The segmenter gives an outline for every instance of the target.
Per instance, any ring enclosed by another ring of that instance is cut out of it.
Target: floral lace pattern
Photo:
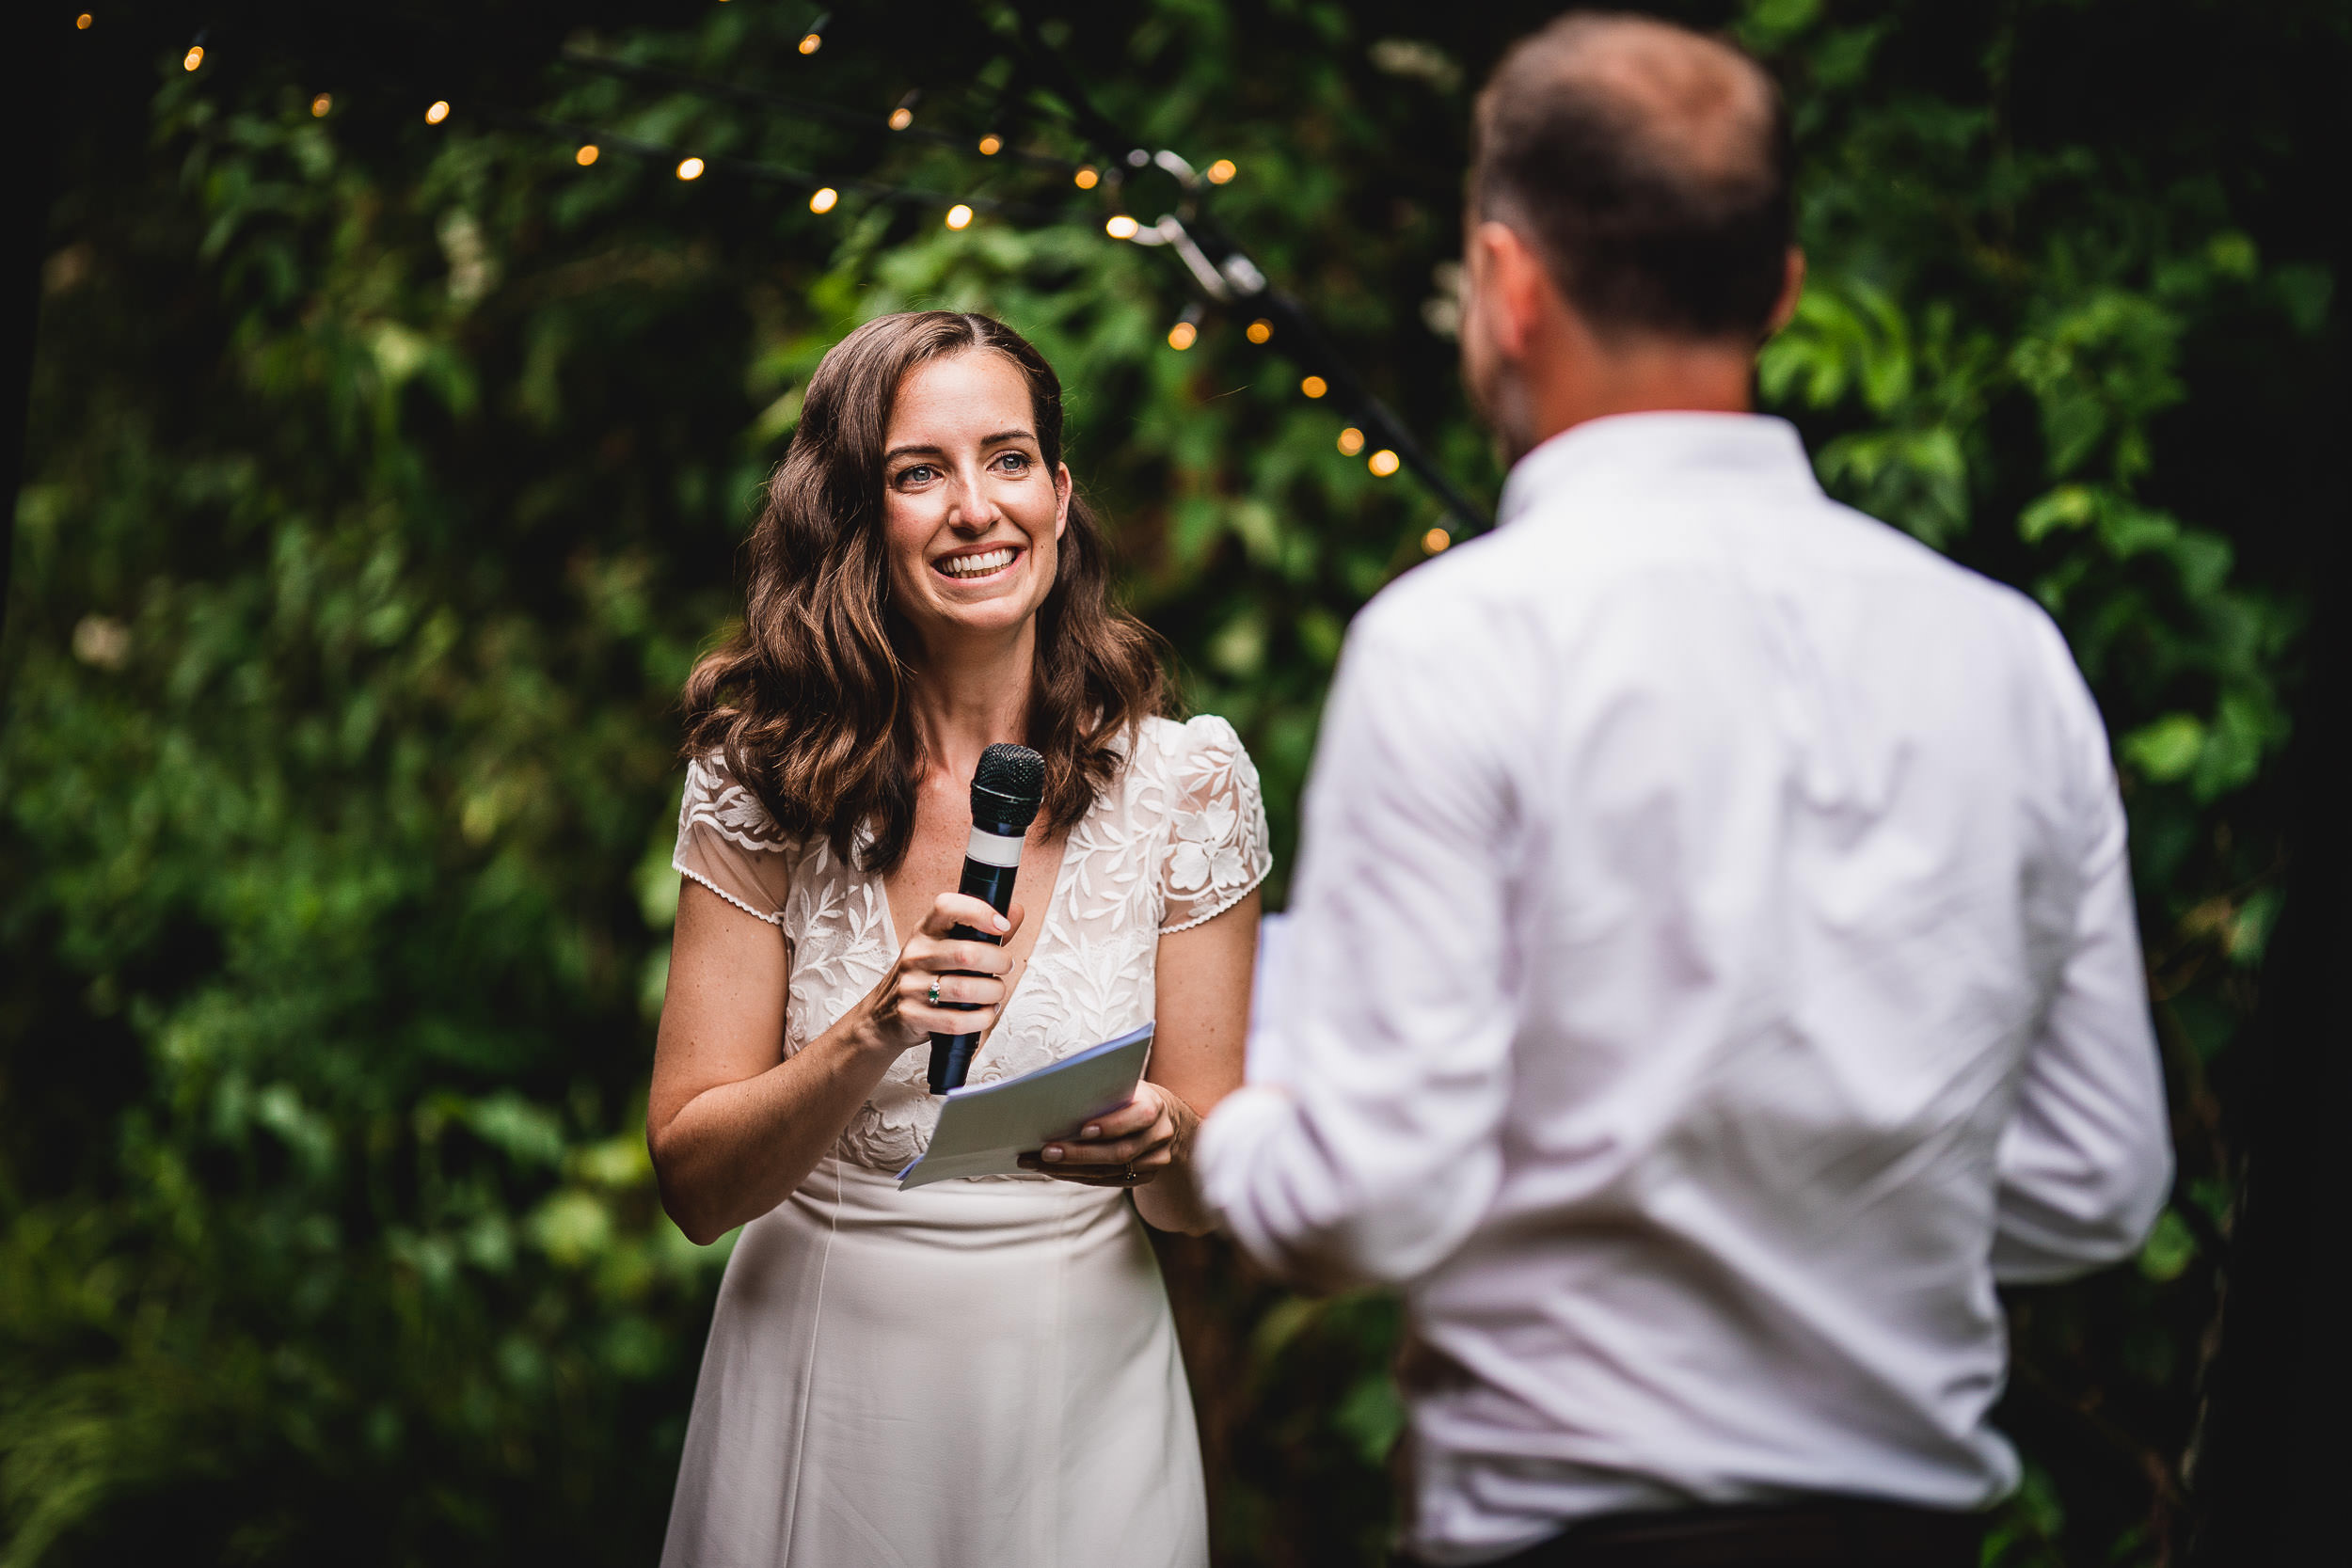
[[[1138,1026],[1152,1017],[1158,937],[1211,920],[1259,885],[1272,863],[1257,771],[1229,723],[1205,715],[1184,724],[1153,718],[1139,727],[1127,766],[1069,836],[1038,941],[1012,996],[973,1064],[972,1083],[988,1083],[1025,1073]],[[822,839],[806,845],[786,837],[715,754],[690,767],[675,866],[749,912],[778,925],[792,948],[784,1052],[788,1056],[826,1029],[887,974],[898,945],[882,879],[842,861]],[[925,1082],[929,1054],[919,1047],[900,1056],[844,1132],[837,1152],[855,1164],[893,1172],[920,1156],[939,1110]],[[779,908],[766,889],[786,888]]]

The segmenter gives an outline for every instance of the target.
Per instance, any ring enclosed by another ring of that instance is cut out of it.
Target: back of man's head
[[[1779,93],[1760,66],[1735,47],[1662,22],[1628,15],[1579,11],[1564,17],[1516,45],[1497,68],[1477,103],[1470,201],[1473,220],[1502,222],[1532,243],[1565,298],[1597,334],[1760,341],[1783,293],[1792,226],[1788,129]]]

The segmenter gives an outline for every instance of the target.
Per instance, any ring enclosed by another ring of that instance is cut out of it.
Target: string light
[[[1251,322],[1246,329],[1246,336],[1252,344],[1263,344],[1268,341],[1273,334],[1273,326],[1270,321],[1263,318],[1260,318]]]
[[[1300,389],[1303,395],[1310,399],[1319,399],[1325,396],[1328,389],[1327,384],[1323,377],[1311,374],[1305,377],[1300,384]]]
[[[1232,160],[1220,158],[1210,165],[1204,172],[1207,179],[1213,183],[1221,184],[1231,182],[1237,174],[1237,166]]]
[[[947,229],[960,230],[967,227],[972,221],[974,214],[973,209],[968,205],[960,203],[950,208],[944,220]]]
[[[992,133],[982,136],[977,143],[977,150],[983,156],[993,156],[1001,150],[1003,143],[999,136]]]
[[[810,32],[803,37],[798,42],[798,52],[804,55],[814,55],[822,45],[821,36],[816,32]]]
[[[1421,543],[1425,553],[1434,556],[1448,548],[1453,542],[1451,534],[1443,527],[1432,527],[1422,535]]]
[[[811,212],[821,214],[828,213],[834,209],[839,199],[838,191],[828,185],[814,192],[809,199],[808,205]]]
[[[1383,449],[1375,452],[1367,461],[1367,467],[1375,476],[1384,478],[1391,477],[1398,471],[1401,466],[1401,461],[1397,453],[1391,450]]]
[[[1139,230],[1140,225],[1133,216],[1123,214],[1112,215],[1105,223],[1105,232],[1114,239],[1124,240],[1132,239]]]
[[[705,170],[706,166],[703,158],[691,156],[678,163],[675,171],[678,180],[690,182],[699,178]]]
[[[436,101],[426,109],[424,117],[427,123],[437,125],[443,122],[448,117],[451,111],[451,106],[447,101]]]
[[[1365,438],[1361,430],[1352,426],[1342,430],[1337,438],[1337,449],[1342,455],[1352,457],[1362,451]]]
[[[322,92],[313,97],[310,105],[310,112],[313,118],[326,118],[332,109],[332,94]]]
[[[203,46],[198,44],[190,46],[183,56],[183,69],[190,73],[196,71],[203,63],[205,53]]]
[[[79,14],[76,19],[75,24],[77,30],[87,30],[93,24],[94,19],[91,13],[85,12]]]
[[[1167,341],[1171,348],[1180,352],[1187,350],[1197,341],[1198,330],[1194,323],[1181,320],[1172,325],[1168,334]]]
[[[902,105],[893,110],[887,120],[889,128],[895,131],[901,131],[911,127],[914,118],[912,110]]]
[[[1092,190],[1099,182],[1100,177],[1097,171],[1089,166],[1081,166],[1074,171],[1073,182],[1078,189]]]
[[[596,144],[591,143],[581,145],[575,153],[576,164],[583,167],[595,165],[600,154],[600,148]]]

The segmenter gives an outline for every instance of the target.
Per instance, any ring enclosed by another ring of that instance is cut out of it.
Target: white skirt
[[[904,1193],[882,1172],[828,1158],[782,1206],[744,1227],[725,1272],[700,1375],[662,1560],[664,1568],[1203,1568],[1208,1557],[1202,1470],[1188,1392],[1165,1290],[1141,1224],[1122,1193],[1039,1179],[949,1181]]]

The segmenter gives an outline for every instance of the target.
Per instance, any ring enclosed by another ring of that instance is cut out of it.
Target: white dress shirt
[[[2171,1157],[2125,856],[2125,827],[2102,721],[2058,632],[2036,605],[1822,496],[1794,430],[1761,417],[1657,413],[1591,421],[1545,443],[1512,471],[1497,532],[1423,565],[1379,595],[1352,626],[1319,741],[1274,1030],[1280,1079],[1232,1095],[1207,1124],[1197,1152],[1207,1196],[1244,1248],[1267,1264],[1316,1278],[1403,1284],[1422,1368],[1407,1384],[1416,1481],[1410,1546],[1440,1563],[1491,1560],[1597,1513],[1832,1491],[1968,1510],[2014,1485],[2015,1455],[1985,1420],[2006,1376],[1996,1281],[2052,1281],[2131,1253],[2168,1193]]]

